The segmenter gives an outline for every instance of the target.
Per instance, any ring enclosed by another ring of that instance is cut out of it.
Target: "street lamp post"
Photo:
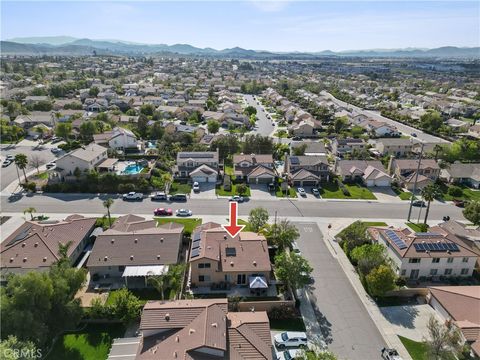
[[[412,210],[412,208],[416,190],[419,172],[422,158],[424,147],[424,143],[422,143],[421,146],[420,154],[417,167],[417,171],[416,171],[414,184],[412,192],[407,220],[407,222],[411,222],[410,221]]]

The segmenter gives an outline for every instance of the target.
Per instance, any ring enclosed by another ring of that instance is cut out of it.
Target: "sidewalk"
[[[306,292],[305,288],[297,290],[297,296],[300,302],[300,310],[306,329],[307,337],[311,343],[315,346],[320,346],[319,350],[323,350],[327,348],[327,346],[324,340],[321,330],[320,324],[319,324],[310,299],[307,291]]]

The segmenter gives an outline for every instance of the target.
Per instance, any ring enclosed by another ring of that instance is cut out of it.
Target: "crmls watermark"
[[[1,355],[3,355],[2,358],[13,359],[38,359],[42,358],[42,350],[40,349],[3,349]]]

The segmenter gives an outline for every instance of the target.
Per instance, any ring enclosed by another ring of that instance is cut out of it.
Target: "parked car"
[[[141,200],[143,199],[143,194],[141,193],[134,192],[130,192],[126,194],[123,194],[122,199],[128,201],[128,200],[132,201]]]
[[[55,167],[56,166],[56,162],[54,161],[47,163],[46,166],[47,169],[51,169]]]
[[[240,203],[244,202],[244,198],[242,196],[234,195],[236,196],[231,196],[229,199],[229,201],[235,201],[239,203]]]
[[[277,360],[289,360],[302,359],[303,357],[303,351],[298,349],[291,349],[289,350],[288,350],[277,353]]]
[[[167,195],[163,192],[158,192],[152,195],[151,196],[151,200],[154,201],[164,201],[168,200],[168,199]]]
[[[464,200],[454,199],[453,198],[453,202],[455,206],[463,208],[464,206],[465,208],[465,202]]]
[[[172,201],[187,201],[187,195],[185,194],[173,194],[175,195],[170,195],[169,200]]]
[[[200,192],[200,187],[198,182],[194,182],[192,187],[194,192],[196,193]]]
[[[53,138],[52,136],[51,142],[52,144],[62,141],[62,138],[55,136]]]
[[[298,141],[303,139],[299,136],[295,136],[291,138],[293,139],[291,140]]]
[[[301,254],[301,252],[298,246],[298,243],[294,241],[293,241],[291,245],[292,249],[292,251],[298,254]]]
[[[417,134],[416,133],[412,133],[411,136],[413,137],[417,137]]]
[[[313,195],[317,197],[321,196],[320,195],[319,189],[317,188],[312,188],[311,190]]]
[[[61,152],[62,150],[59,148],[52,148],[51,151],[53,154],[57,154]]]
[[[307,337],[305,332],[294,332],[286,331],[288,332],[283,332],[274,336],[274,342],[276,347],[280,349],[288,347],[307,347]]]
[[[10,154],[6,156],[6,160],[9,160],[14,161],[14,155]]]
[[[424,201],[422,200],[415,200],[412,205],[418,207],[425,207],[426,205]]]
[[[381,348],[381,357],[386,360],[402,360],[402,359],[399,355],[396,349]]]
[[[39,135],[35,135],[32,137],[34,141],[35,141],[39,140],[40,136]]]
[[[173,215],[173,212],[171,208],[156,208],[154,211],[154,215],[157,216],[169,216]]]
[[[13,163],[13,161],[8,159],[7,159],[3,161],[2,164],[2,168],[7,167],[11,164]]]
[[[300,196],[305,197],[306,197],[306,190],[305,192],[304,188],[298,188],[297,191]]]
[[[176,215],[179,216],[185,217],[190,216],[192,215],[192,211],[188,209],[179,209],[177,210],[176,211]]]

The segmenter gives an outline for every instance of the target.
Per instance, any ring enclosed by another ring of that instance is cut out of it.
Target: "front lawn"
[[[439,187],[441,194],[440,198],[446,201],[451,201],[455,199],[461,200],[465,200],[474,201],[472,200],[480,201],[480,190],[474,190],[465,186],[461,185],[448,185],[444,183],[440,183]],[[456,187],[461,188],[462,194],[457,196],[453,196],[448,193],[448,189],[452,187]]]
[[[271,330],[282,331],[305,331],[305,325],[302,318],[298,317],[299,318],[287,319],[270,319],[270,328]]]
[[[295,189],[290,187],[288,190],[288,197],[292,198],[296,198],[297,197],[297,193]],[[280,189],[279,188],[276,192],[276,196],[279,197],[285,197],[285,191],[283,191]]]
[[[174,181],[171,185],[169,190],[169,194],[171,194],[171,195],[179,193],[180,194],[190,194],[191,192],[191,186],[192,185],[179,183]]]
[[[399,337],[400,339],[403,344],[412,358],[414,360],[428,360],[427,351],[427,345],[421,342],[417,342],[407,338],[400,336]]]
[[[234,176],[234,170],[233,166],[231,166],[225,165],[224,167],[224,171],[225,175]]]
[[[220,186],[216,187],[216,194],[220,196],[229,196],[238,195],[250,197],[251,193],[250,192],[250,188],[247,184],[246,191],[246,192],[242,194],[239,194],[237,190],[237,185],[232,183],[231,186],[231,190],[229,191],[225,191],[222,184],[222,186]]]
[[[410,200],[412,195],[412,193],[407,191],[405,191],[401,189],[396,187],[392,187],[392,189],[398,197],[402,200]]]
[[[361,186],[357,184],[345,184],[345,187],[349,190],[350,196],[345,195],[342,190],[337,183],[331,182],[322,182],[320,186],[321,186],[320,193],[323,198],[330,199],[328,198],[337,199],[356,199],[375,200],[376,198],[373,194],[368,188]]]
[[[406,225],[416,232],[427,232],[428,230],[428,225],[426,224],[421,223],[417,223],[407,222]]]
[[[371,221],[373,222],[363,222],[363,224],[364,224],[368,227],[372,226],[375,227],[381,227],[386,226],[384,227],[388,226],[388,224],[384,222],[377,222]]]
[[[202,219],[196,218],[155,218],[155,221],[156,219],[158,225],[161,225],[172,222],[184,225],[184,231],[185,233],[189,233],[191,234],[196,227],[202,224]]]
[[[122,324],[89,324],[85,329],[75,332],[66,334],[58,338],[54,345],[52,350],[46,359],[51,360],[67,359],[76,360],[91,360],[106,359],[110,350],[111,345],[114,339],[123,336],[125,330]]]
[[[275,134],[276,137],[281,138],[288,138],[288,133],[287,131],[282,129],[283,130],[278,130]]]

